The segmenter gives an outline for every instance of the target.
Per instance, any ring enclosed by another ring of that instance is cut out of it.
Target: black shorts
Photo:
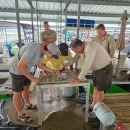
[[[16,92],[20,92],[24,90],[24,86],[29,86],[31,84],[31,80],[26,77],[23,75],[16,75],[12,73],[10,73],[12,78],[12,91]]]
[[[96,88],[97,86],[97,90],[101,91],[105,91],[111,87],[112,80],[113,74],[113,66],[111,62],[110,64],[103,68],[102,69],[93,71],[92,75],[93,79],[93,83]]]

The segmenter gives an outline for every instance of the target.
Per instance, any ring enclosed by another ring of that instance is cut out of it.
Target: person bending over
[[[50,58],[45,55],[44,54],[43,62],[47,67],[54,70],[58,70],[62,69],[62,65],[64,64],[64,61],[68,61],[72,58],[70,50],[68,49],[68,45],[65,43],[63,43],[59,44],[59,49],[58,46],[56,44],[52,43],[49,44],[45,46],[44,45],[44,50],[53,55],[52,56],[51,58]],[[51,88],[48,88],[48,92],[49,96],[48,95],[48,100],[50,103],[53,99],[52,96]],[[60,100],[59,89],[60,88],[55,88],[56,92],[56,100],[58,101]],[[71,74],[75,74],[75,72],[73,70],[73,65],[70,65],[70,72]],[[49,75],[47,71],[44,71],[44,76],[47,78],[49,78]]]
[[[37,43],[29,43],[20,48],[19,52],[15,55],[9,66],[9,70],[12,78],[12,89],[14,92],[13,98],[13,102],[15,106],[16,110],[18,114],[17,115],[17,119],[26,123],[28,123],[32,122],[32,119],[27,115],[24,112],[21,105],[21,96],[24,100],[26,105],[26,109],[29,109],[34,110],[38,108],[35,105],[31,104],[29,97],[29,93],[28,91],[30,83],[31,85],[31,81],[34,82],[39,82],[39,79],[35,77],[33,77],[30,73],[31,66],[32,67],[36,65],[43,70],[49,71],[50,72],[56,75],[58,75],[58,72],[53,70],[49,68],[44,65],[41,58],[43,57],[43,53],[42,51],[43,47],[41,44]]]

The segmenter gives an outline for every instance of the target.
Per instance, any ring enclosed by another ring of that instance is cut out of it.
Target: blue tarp
[[[94,20],[88,20],[80,19],[80,27],[93,28],[94,28],[95,22]],[[70,27],[77,27],[77,19],[67,19],[67,24],[66,22],[67,25],[65,26]]]

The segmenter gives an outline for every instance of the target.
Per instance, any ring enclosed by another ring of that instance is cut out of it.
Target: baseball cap
[[[58,46],[54,43],[49,43],[47,46],[48,49],[56,60],[57,59],[59,58],[58,55],[59,50]]]
[[[64,56],[68,56],[68,45],[65,43],[60,43],[59,45],[59,49],[62,55]]]

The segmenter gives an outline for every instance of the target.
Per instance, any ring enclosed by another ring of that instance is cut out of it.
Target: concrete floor
[[[41,130],[99,130],[99,123],[98,119],[89,119],[89,123],[85,123],[85,112],[86,111],[82,110],[82,105],[76,103],[63,98],[61,95],[61,99],[62,98],[60,101],[56,101],[54,92],[54,88],[53,91],[53,101],[52,103],[48,103],[47,100],[48,96],[46,88],[44,92],[43,112],[43,125],[38,129]],[[12,102],[8,102],[5,107],[5,111],[8,111],[8,113],[11,118],[15,124],[24,125],[38,126],[37,113],[37,111],[35,110],[25,110],[24,108],[25,113],[29,115],[33,119],[33,123],[27,124],[17,121],[16,116],[16,111]],[[36,104],[35,92],[31,92],[30,95],[31,103]],[[61,94],[62,96],[62,92],[61,90]]]
[[[82,129],[85,125],[85,120],[84,113],[86,113],[82,110],[82,106],[80,105],[65,99],[61,96],[61,100],[59,101],[58,102],[55,98],[54,89],[52,90],[53,94],[53,101],[52,103],[48,103],[47,99],[48,97],[47,91],[45,88],[44,95],[43,112],[43,125],[38,129],[41,130],[77,130],[82,130]],[[27,124],[17,121],[16,116],[16,111],[12,102],[8,102],[5,107],[5,110],[9,112],[8,113],[11,118],[15,124],[26,125],[27,125]],[[30,110],[25,110],[24,108],[25,113],[29,115],[33,119],[33,123],[30,123],[29,125],[34,126],[38,126],[37,117],[37,112],[35,109],[34,111]],[[30,97],[31,103],[36,104],[35,92],[31,92],[30,95]],[[62,96],[62,91],[61,94]]]

